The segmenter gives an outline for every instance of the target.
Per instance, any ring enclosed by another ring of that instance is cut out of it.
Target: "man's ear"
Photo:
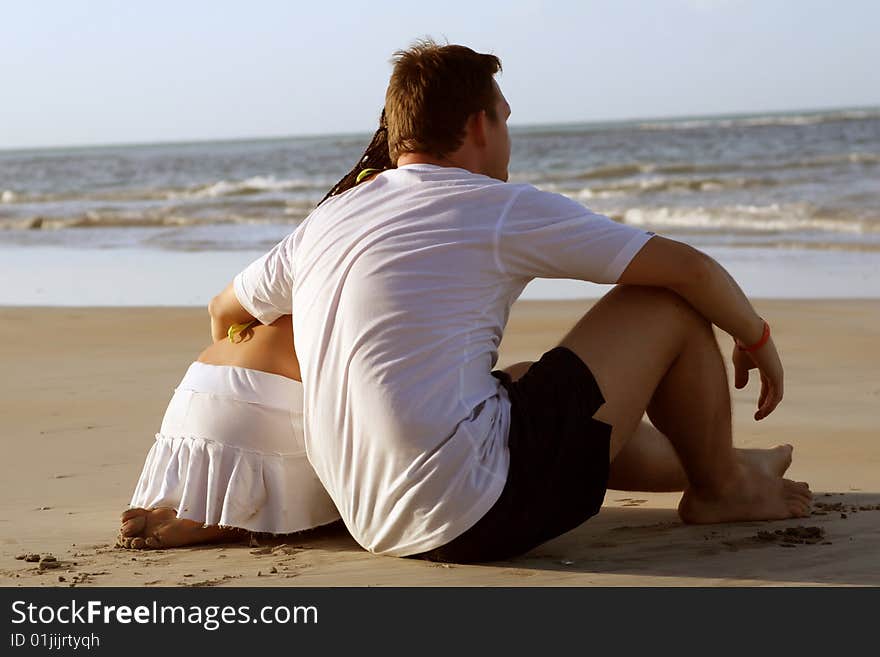
[[[486,122],[488,118],[485,110],[481,110],[469,116],[467,122],[467,128],[471,135],[475,143],[478,147],[483,148],[487,145],[486,132]]]

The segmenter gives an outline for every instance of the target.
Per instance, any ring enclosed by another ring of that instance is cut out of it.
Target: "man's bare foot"
[[[240,539],[244,534],[244,530],[224,528],[213,526],[205,527],[198,522],[178,518],[174,509],[166,508],[145,509],[141,508],[131,508],[122,513],[121,524],[116,546],[128,549],[160,549],[215,542],[221,542]]]
[[[812,496],[808,485],[804,482],[795,482],[767,472],[763,467],[740,462],[736,473],[717,494],[705,494],[690,488],[684,492],[678,508],[682,520],[687,523],[702,524],[758,520],[776,520],[809,516]]]
[[[750,464],[762,470],[767,474],[772,476],[781,477],[788,469],[792,462],[793,447],[789,444],[784,444],[768,449],[742,448],[735,449],[737,457],[742,463]]]

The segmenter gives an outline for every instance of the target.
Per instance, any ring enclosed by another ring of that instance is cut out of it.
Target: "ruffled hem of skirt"
[[[239,528],[254,532],[277,534],[288,534],[324,525],[339,519],[339,515],[304,454],[268,454],[248,450],[199,437],[172,437],[158,434],[148,454],[140,477],[130,503],[130,507],[151,508],[163,507],[176,509],[178,517],[208,525]]]

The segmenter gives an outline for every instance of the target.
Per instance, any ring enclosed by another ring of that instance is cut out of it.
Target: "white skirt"
[[[277,534],[292,533],[332,522],[339,518],[339,514],[307,459],[303,435],[303,392],[301,383],[282,376],[239,367],[217,366],[196,362],[191,365],[168,405],[160,430],[150,450],[130,505],[143,508],[168,507],[176,509],[178,517],[202,523]]]

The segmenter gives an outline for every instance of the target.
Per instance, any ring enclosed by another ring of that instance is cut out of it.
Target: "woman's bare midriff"
[[[294,347],[291,316],[287,315],[280,318],[270,325],[264,326],[259,324],[244,332],[235,344],[225,339],[211,345],[200,354],[197,360],[205,364],[240,367],[276,374],[297,380],[301,380],[300,370]]]

